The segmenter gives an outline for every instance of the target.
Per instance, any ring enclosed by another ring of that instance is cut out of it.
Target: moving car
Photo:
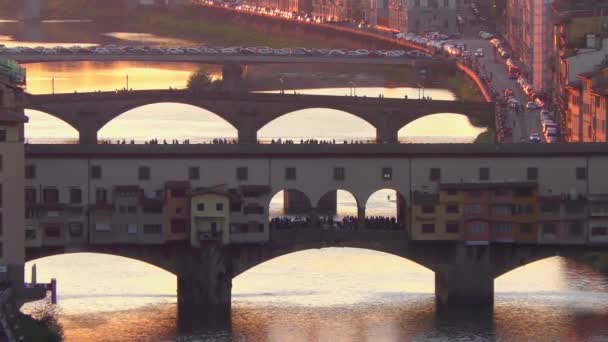
[[[484,52],[482,48],[478,48],[475,52],[475,57],[484,57]]]
[[[526,109],[533,110],[537,109],[539,108],[537,104],[534,102],[527,102],[526,107]]]
[[[541,138],[539,134],[539,133],[532,131],[529,137],[529,141],[532,142],[538,143],[541,142]]]

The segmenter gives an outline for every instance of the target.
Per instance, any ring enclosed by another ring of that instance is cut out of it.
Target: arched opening
[[[586,291],[601,292],[608,292],[608,280],[605,275],[597,271],[592,265],[583,263],[566,257],[555,256],[542,259],[516,268],[500,276],[495,279],[495,288],[497,293],[501,293],[507,295],[518,292],[537,293],[560,293],[564,295],[574,292]],[[605,302],[608,304],[608,297]]]
[[[30,282],[32,265],[36,265],[38,283],[49,282],[51,278],[56,278],[58,283],[58,304],[61,309],[62,314],[94,313],[100,311],[110,311],[134,309],[152,304],[175,303],[176,299],[176,276],[154,265],[134,259],[114,255],[95,253],[70,253],[45,257],[27,262],[25,266],[25,280]],[[29,305],[37,305],[33,303],[25,306],[26,312]]]
[[[311,144],[326,143],[334,143],[338,144],[347,143],[375,141],[376,129],[370,124],[364,120],[352,114],[337,110],[325,108],[312,108],[295,111],[281,116],[268,123],[258,131],[258,140],[263,143],[284,143],[294,144],[307,143]]]
[[[245,303],[258,302],[284,303],[319,306],[350,305],[366,302],[380,304],[394,299],[398,301],[408,301],[414,298],[434,301],[434,272],[410,260],[391,254],[375,250],[356,248],[322,248],[320,249],[309,249],[291,253],[271,259],[256,266],[235,277],[233,281],[233,308]]]
[[[407,143],[471,143],[482,133],[487,130],[485,128],[475,127],[470,122],[467,116],[460,114],[442,113],[427,115],[407,124],[398,131],[398,138],[400,142]]]
[[[295,189],[284,189],[277,192],[272,198],[269,204],[269,209],[270,231],[286,230],[296,228],[304,228],[310,225],[312,218],[312,206],[309,197],[302,191]]]
[[[32,143],[49,143],[70,144],[77,143],[79,138],[79,134],[77,130],[69,124],[62,120],[52,115],[36,110],[26,108],[25,113],[29,118],[29,122],[25,124],[25,137],[27,142]]]
[[[391,230],[396,230],[405,229],[407,224],[406,220],[407,216],[407,203],[405,197],[399,192],[393,189],[384,188],[375,192],[367,199],[365,210],[365,223],[367,229]]]
[[[316,207],[316,213],[319,219],[319,223],[323,229],[352,230],[358,228],[358,219],[359,207],[358,202],[352,193],[346,190],[339,189],[329,191],[322,196],[319,200]]]
[[[146,105],[127,111],[106,124],[98,133],[99,140],[108,140],[112,143],[125,140],[125,143],[140,143],[153,142],[161,144],[166,142],[170,144],[175,142],[184,143],[235,143],[239,133],[232,125],[214,113],[195,106],[178,103],[158,103]]]

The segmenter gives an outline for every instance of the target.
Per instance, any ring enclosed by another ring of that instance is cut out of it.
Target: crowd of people
[[[323,139],[319,140],[320,139],[300,139],[299,144],[318,145],[324,145],[347,144],[365,144],[367,141],[357,140],[350,140],[350,143],[348,140],[344,140],[343,139],[341,143],[340,140],[336,141],[336,139],[326,139],[328,140]],[[297,144],[296,140],[290,139],[284,139],[280,138],[278,139],[271,139],[270,144],[279,144],[288,145]]]
[[[307,226],[310,222],[310,217],[302,217],[296,216],[295,218],[285,217],[276,217],[271,219],[269,224],[271,230],[280,230],[294,228],[303,227]]]
[[[335,220],[333,216],[324,216],[319,218],[318,223],[321,228],[325,230],[355,230],[359,229],[359,219],[354,216],[345,216],[340,220]],[[398,230],[404,228],[403,224],[397,221],[395,217],[372,216],[372,217],[365,217],[365,228],[373,230]],[[276,230],[280,230],[304,227],[308,226],[311,222],[310,217],[297,216],[293,218],[289,217],[275,217],[270,220],[270,228]]]

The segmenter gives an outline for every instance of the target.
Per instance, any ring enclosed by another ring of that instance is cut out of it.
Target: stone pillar
[[[337,213],[337,191],[333,190],[323,195],[319,201],[317,208],[321,215],[332,216]]]
[[[384,120],[379,126],[376,126],[376,143],[398,143],[398,132],[401,127],[390,127],[388,120]]]
[[[238,130],[238,142],[241,144],[253,144],[257,143],[257,130],[247,125],[243,126],[245,127],[239,127]]]
[[[435,288],[436,300],[439,305],[456,304],[489,304],[493,303],[494,290],[494,279],[490,259],[490,246],[468,246],[460,245],[455,248],[455,254],[450,263],[439,269],[435,272]]]
[[[97,144],[98,140],[98,136],[97,135],[98,133],[97,128],[81,128],[79,131],[79,144]]]
[[[365,211],[365,207],[363,206],[358,206],[357,210],[358,226],[359,229],[365,229],[366,225],[366,221],[365,220],[366,216]]]
[[[243,86],[242,84],[243,66],[239,64],[235,63],[228,63],[223,65],[223,69],[222,84],[222,90],[229,92],[234,92],[242,90]]]
[[[227,247],[215,242],[203,243],[201,248],[188,248],[179,260],[176,260],[177,278],[178,307],[180,312],[189,312],[201,314],[207,314],[217,320],[230,319],[232,279],[233,275],[231,254]]]

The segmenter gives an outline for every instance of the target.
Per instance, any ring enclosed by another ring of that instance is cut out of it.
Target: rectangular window
[[[435,225],[433,224],[422,224],[422,233],[426,234],[430,234],[435,232]]]
[[[0,236],[4,235],[3,234],[3,214],[4,213],[0,212]]]
[[[175,219],[171,220],[171,232],[174,233],[185,233],[187,230],[187,221],[184,219]]]
[[[45,227],[45,236],[48,238],[59,238],[61,235],[61,230],[59,225],[49,225]]]
[[[446,233],[458,233],[459,231],[459,223],[453,222],[449,222],[447,223],[446,224]]]
[[[189,167],[188,172],[188,176],[189,180],[196,180],[200,179],[200,168],[198,167]]]
[[[162,232],[162,225],[158,224],[144,224],[143,227],[143,233],[146,234],[161,234]]]
[[[216,203],[216,210],[219,211],[223,211],[224,209],[223,203]]]
[[[587,179],[587,171],[586,167],[577,167],[576,170],[576,179],[579,180],[583,180]]]
[[[129,223],[127,226],[127,233],[130,234],[137,234],[137,224],[133,223]]]
[[[386,167],[382,168],[382,179],[385,180],[391,180],[392,178],[392,168],[390,167]]]
[[[150,167],[146,166],[140,166],[138,169],[138,179],[141,180],[150,180],[150,173],[151,175]]]
[[[0,130],[0,142],[6,142],[7,140],[7,134],[6,129],[2,128]]]
[[[569,235],[574,236],[579,236],[583,235],[583,223],[579,221],[577,221],[571,223],[569,229]]]
[[[479,215],[481,212],[481,206],[478,204],[472,204],[470,205],[465,205],[463,209],[465,215],[470,215],[468,216],[475,215]]]
[[[481,233],[485,232],[486,226],[486,224],[482,222],[474,222],[470,224],[470,231],[473,233]]]
[[[238,167],[236,170],[236,172],[237,180],[241,181],[245,181],[248,180],[248,168],[246,167]]]
[[[426,214],[431,214],[435,212],[435,206],[433,205],[423,205],[422,208],[422,212]]]
[[[79,188],[71,188],[70,191],[70,204],[78,204],[82,203],[82,190]]]
[[[101,221],[103,222],[96,222],[94,223],[96,232],[97,231],[102,231],[107,232],[111,231],[111,227],[109,222]]]
[[[538,168],[534,167],[530,167],[528,168],[527,169],[527,180],[532,181],[538,180]]]
[[[512,215],[513,213],[513,206],[511,205],[494,205],[493,208],[493,212],[495,215],[508,216]]]
[[[28,179],[35,179],[36,177],[36,166],[34,165],[26,165],[25,170],[25,178]]]
[[[102,167],[99,165],[92,165],[91,168],[91,178],[94,179],[101,179],[102,177]]]
[[[198,203],[197,206],[197,211],[204,211],[205,207],[204,203]]]
[[[107,192],[105,188],[97,188],[96,191],[96,203],[99,204],[106,204],[107,202]]]
[[[512,230],[512,225],[507,223],[500,223],[496,225],[494,229],[497,234],[510,234]]]
[[[486,167],[482,167],[484,168],[479,168],[479,180],[482,181],[488,181],[490,178],[490,169]]]
[[[591,231],[591,236],[603,236],[608,235],[608,228],[606,227],[593,227]]]
[[[457,213],[459,212],[459,208],[458,204],[447,204],[446,207],[446,213]]]
[[[137,210],[136,206],[127,206],[127,212],[130,214],[135,214]]]
[[[544,223],[543,226],[542,231],[543,235],[555,235],[557,232],[557,228],[556,224],[552,223]]]
[[[432,181],[441,181],[441,169],[439,168],[431,168],[429,172],[429,180]]]
[[[285,179],[288,180],[296,180],[296,168],[294,167],[288,167],[286,168],[285,169]]]
[[[68,224],[69,232],[70,237],[81,237],[83,234],[83,224],[79,222],[72,222]]]
[[[46,204],[54,204],[59,203],[59,191],[57,188],[53,188],[49,187],[50,188],[45,188],[43,191],[43,202]]]
[[[3,157],[4,156],[0,155],[0,172],[2,172],[3,168]]]
[[[335,180],[339,180],[341,181],[345,179],[345,169],[342,167],[334,167],[333,170],[333,179]]]
[[[528,234],[532,233],[532,224],[526,223],[520,225],[520,233],[524,234]]]

